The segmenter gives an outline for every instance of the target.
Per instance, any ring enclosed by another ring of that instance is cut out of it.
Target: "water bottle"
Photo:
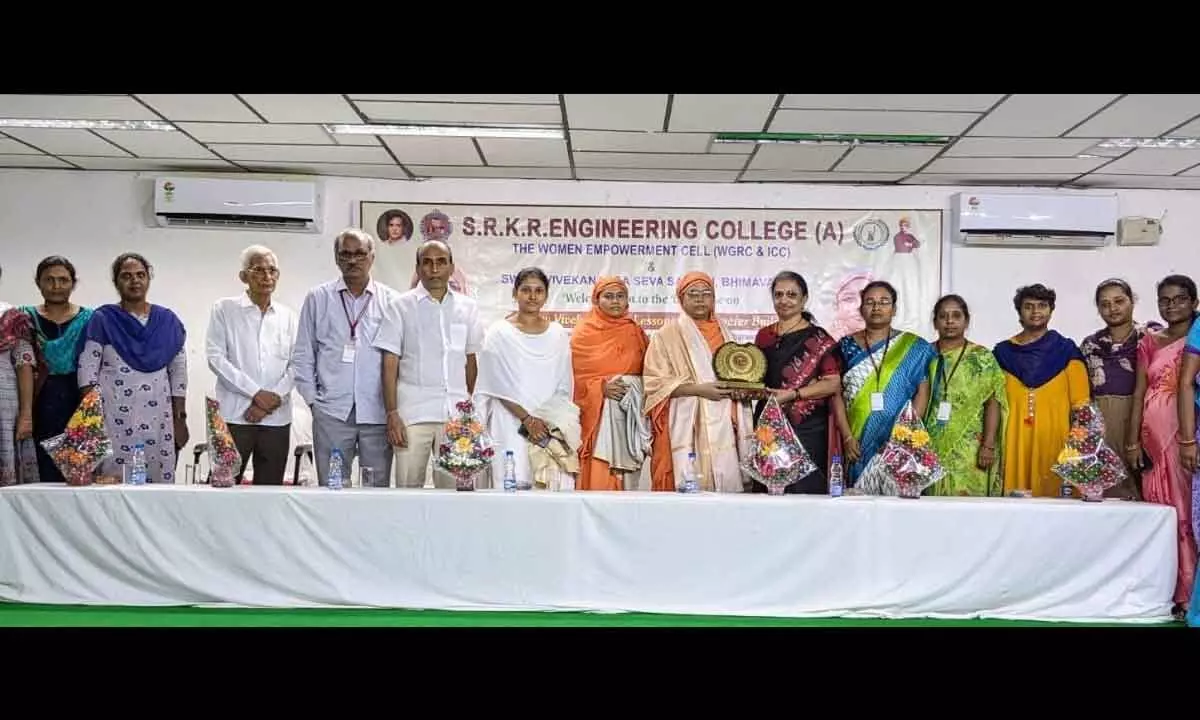
[[[829,472],[829,489],[831,497],[843,497],[844,491],[843,470],[842,459],[840,455],[832,456]]]
[[[340,490],[344,488],[345,460],[344,456],[340,448],[335,448],[331,451],[330,458],[327,485],[329,489]]]
[[[515,472],[515,460],[513,451],[509,450],[505,452],[504,464],[503,487],[504,491],[517,491],[517,484]]]
[[[700,489],[699,478],[699,471],[697,465],[695,452],[688,453],[688,460],[684,472],[683,482],[680,490],[684,493],[698,493]]]
[[[147,466],[146,462],[145,449],[143,444],[139,443],[134,446],[126,480],[127,484],[142,485],[146,484],[147,478]]]
[[[1073,487],[1068,481],[1063,481],[1060,487],[1060,497],[1069,499],[1074,497]]]

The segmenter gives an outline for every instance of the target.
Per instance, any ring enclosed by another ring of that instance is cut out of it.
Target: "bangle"
[[[792,392],[792,400],[793,402],[797,401],[801,399],[800,393],[802,389],[794,389]]]
[[[1139,443],[1133,443],[1126,446],[1126,451],[1133,451],[1137,450],[1141,447]]]
[[[1187,446],[1196,445],[1196,439],[1186,440],[1177,440],[1178,444],[1182,446]]]

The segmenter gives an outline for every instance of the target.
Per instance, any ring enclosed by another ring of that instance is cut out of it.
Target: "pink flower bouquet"
[[[98,387],[92,386],[85,391],[77,409],[70,419],[63,433],[43,441],[42,446],[61,472],[68,485],[79,486],[92,484],[95,470],[107,458],[112,455],[112,444],[105,427],[102,398]]]
[[[435,462],[456,478],[456,490],[469,491],[475,490],[475,477],[489,466],[494,455],[494,443],[476,414],[473,403],[468,399],[455,404],[456,414],[447,421],[443,427]]]
[[[241,465],[241,458],[227,425],[220,412],[219,402],[211,397],[206,397],[206,429],[208,453],[210,466],[210,484],[214,487],[231,487],[236,484],[235,477]]]
[[[770,395],[760,415],[745,458],[740,466],[744,473],[767,486],[769,493],[775,495],[783,494],[788,486],[817,469],[808,452],[799,441],[791,425],[775,397]]]
[[[1071,411],[1071,426],[1064,446],[1051,469],[1054,473],[1077,489],[1086,501],[1100,501],[1107,489],[1125,481],[1129,475],[1120,456],[1106,442],[1103,416],[1094,404],[1084,404]]]
[[[930,443],[929,433],[909,402],[905,405],[893,427],[889,439],[870,461],[855,486],[866,494],[897,496],[905,498],[918,498],[923,490],[941,480],[945,474],[945,470]]]

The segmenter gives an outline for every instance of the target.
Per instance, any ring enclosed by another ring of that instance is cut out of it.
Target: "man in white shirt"
[[[397,291],[372,279],[370,273],[375,256],[375,238],[361,229],[349,228],[339,233],[334,242],[334,257],[342,277],[309,290],[302,307],[293,359],[297,391],[312,410],[314,451],[319,484],[326,487],[332,449],[339,448],[344,456],[343,483],[351,485],[351,466],[357,456],[360,468],[371,468],[376,484],[389,486],[393,459],[386,432],[386,413],[382,399],[380,352],[372,346],[385,308],[398,296]]]
[[[382,399],[386,408],[388,441],[395,447],[396,487],[424,487],[426,480],[426,469],[443,425],[453,412],[455,403],[469,398],[473,392],[477,372],[476,355],[482,343],[483,329],[475,300],[450,288],[450,282],[455,272],[451,249],[441,241],[427,241],[417,249],[416,268],[421,284],[401,294],[385,311],[385,319],[374,344],[382,353]],[[454,488],[454,479],[436,466],[432,477],[437,488]]]
[[[247,289],[239,295],[218,300],[212,308],[206,337],[206,354],[209,367],[217,376],[215,397],[242,459],[236,478],[241,483],[248,460],[253,456],[253,483],[257,485],[281,485],[288,459],[292,413],[291,393],[295,386],[290,357],[298,328],[295,311],[271,299],[279,277],[278,259],[270,249],[256,245],[243,250],[239,277]]]

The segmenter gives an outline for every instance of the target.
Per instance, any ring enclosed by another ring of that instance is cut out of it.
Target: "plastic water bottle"
[[[127,484],[142,485],[146,484],[147,478],[147,467],[144,444],[138,443],[134,447],[127,475]]]
[[[513,451],[509,450],[505,452],[504,465],[503,490],[512,492],[517,490],[517,482],[515,474],[515,460]]]
[[[345,463],[344,456],[340,448],[335,448],[331,451],[330,458],[327,485],[329,489],[340,490],[344,488]]]
[[[829,472],[829,489],[831,497],[841,497],[844,493],[844,487],[842,457],[839,455],[832,456]]]
[[[700,491],[699,476],[699,470],[697,466],[697,460],[695,452],[691,452],[688,456],[687,464],[684,470],[683,482],[681,488],[681,492],[688,493],[697,493]]]
[[[1068,482],[1064,480],[1060,486],[1060,497],[1069,499],[1074,497],[1073,486]]]

